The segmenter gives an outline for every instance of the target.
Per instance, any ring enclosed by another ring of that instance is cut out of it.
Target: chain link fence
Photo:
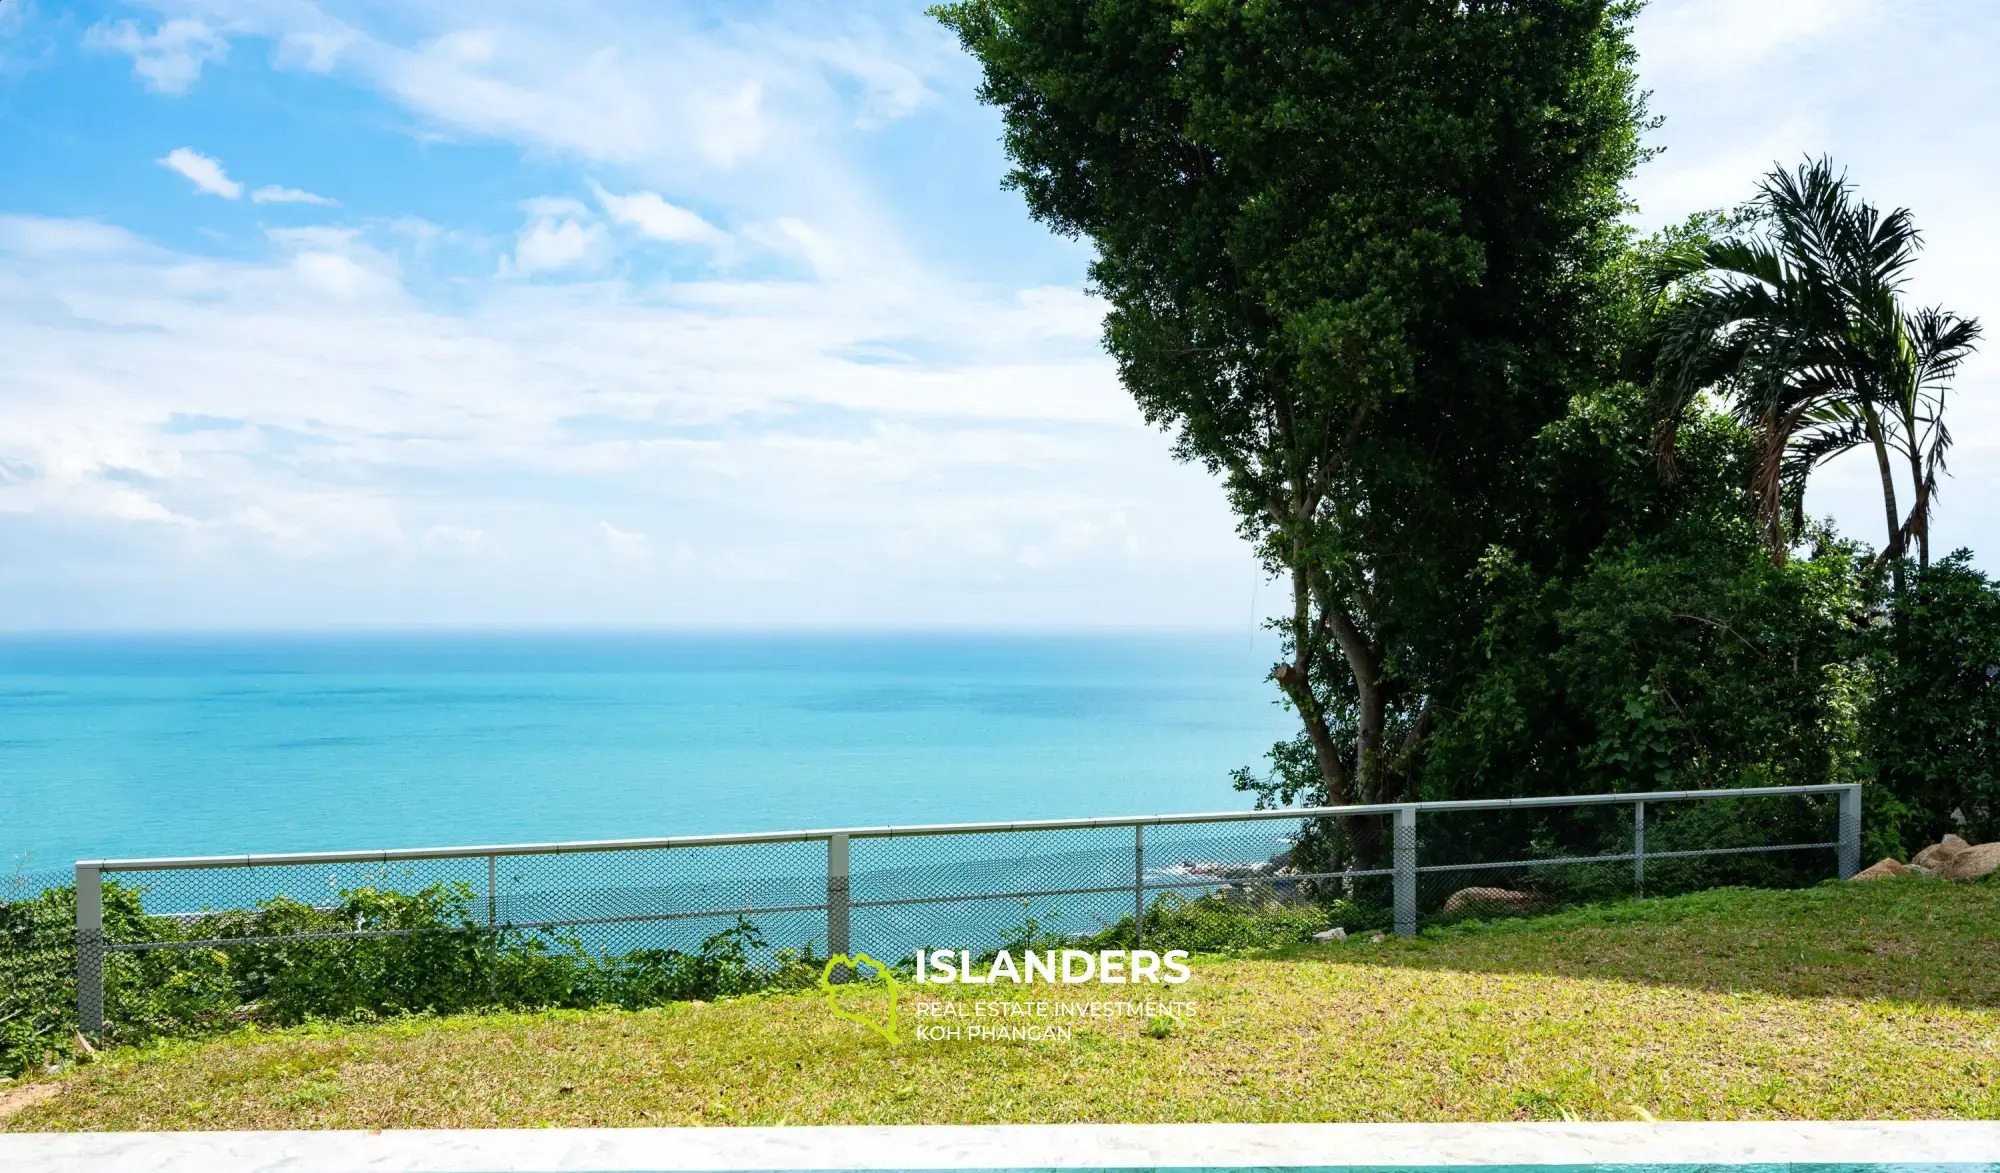
[[[832,954],[863,954],[895,966],[918,949],[991,950],[1066,945],[1215,951],[1299,941],[1326,929],[1411,933],[1424,924],[1542,912],[1582,903],[1727,885],[1800,886],[1855,873],[1860,839],[1860,788],[1847,785],[1408,804],[1181,816],[814,831],[615,842],[78,863],[73,886],[0,904],[0,1032],[11,1002],[73,992],[76,1024],[86,1035],[131,1038],[250,1018],[270,1021],[490,1006],[639,1005],[815,980]],[[73,910],[73,924],[50,930],[54,916]],[[42,916],[9,915],[34,904]]]
[[[0,876],[0,1076],[13,1075],[21,1064],[8,1060],[19,1053],[38,1057],[58,1025],[73,1021],[77,987],[75,981],[78,938],[75,929],[75,907],[67,872],[19,870]]]

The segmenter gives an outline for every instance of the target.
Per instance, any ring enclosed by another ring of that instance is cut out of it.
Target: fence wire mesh
[[[0,1075],[11,1074],[24,1063],[7,1063],[8,1055],[17,1053],[37,1058],[57,1041],[65,1025],[74,1022],[78,945],[74,896],[69,873],[29,871],[24,868],[0,879]]]
[[[1584,903],[1732,885],[1789,888],[1853,872],[1859,839],[1859,793],[1849,786],[1669,795],[1586,796],[1499,808],[1446,803],[1353,811],[1263,812],[1001,828],[795,832],[723,843],[399,853],[400,858],[269,858],[246,864],[133,861],[78,866],[102,884],[96,904],[52,875],[16,877],[0,903],[0,1050],[57,1002],[83,1030],[131,1039],[247,1019],[274,1021],[491,1007],[642,1005],[816,981],[834,952],[903,964],[916,949],[1143,948],[1213,952],[1297,942],[1335,927],[1354,933],[1544,912]]]

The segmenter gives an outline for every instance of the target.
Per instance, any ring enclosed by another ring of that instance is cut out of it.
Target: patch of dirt
[[[53,1097],[62,1089],[58,1084],[31,1084],[9,1090],[0,1090],[0,1119],[4,1119],[14,1114]]]

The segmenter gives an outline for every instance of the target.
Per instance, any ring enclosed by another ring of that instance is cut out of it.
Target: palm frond
[[[1824,157],[1773,171],[1761,181],[1747,232],[1661,255],[1657,279],[1663,297],[1651,355],[1659,434],[1655,445],[1663,470],[1671,466],[1674,433],[1689,403],[1704,390],[1722,393],[1734,417],[1760,438],[1749,485],[1776,557],[1782,558],[1785,513],[1798,531],[1806,479],[1825,462],[1864,443],[1892,444],[1926,471],[1912,473],[1933,486],[1950,441],[1942,423],[1944,388],[1979,336],[1979,324],[1934,310],[1905,315],[1898,295],[1922,240],[1907,208],[1884,211],[1858,198],[1846,178]]]

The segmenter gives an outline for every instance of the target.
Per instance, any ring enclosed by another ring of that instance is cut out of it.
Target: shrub
[[[49,888],[29,898],[0,903],[0,1074],[10,1075],[72,1055],[77,1027],[76,988],[75,894],[73,887]],[[196,948],[107,953],[104,959],[107,1021],[118,1023],[120,1042],[141,1042],[154,1037],[192,1033],[226,1024],[239,1004],[221,951]],[[145,916],[138,890],[111,881],[103,884],[103,921],[108,939],[131,943],[172,941],[185,935],[174,921]]]
[[[1147,949],[1163,952],[1176,949],[1205,954],[1230,954],[1275,948],[1307,941],[1314,934],[1336,926],[1358,929],[1387,923],[1387,912],[1336,900],[1320,903],[1252,899],[1224,894],[1207,894],[1192,898],[1168,892],[1156,898],[1145,912],[1143,943]],[[1068,942],[1069,947],[1086,949],[1131,948],[1134,944],[1133,918],[1129,916],[1078,942]]]
[[[1865,721],[1865,739],[1885,792],[1871,807],[1870,818],[1895,829],[1900,848],[1911,852],[1953,830],[1978,842],[2000,838],[2000,587],[1970,566],[1970,553],[1962,550],[1916,574],[1895,608],[1876,655],[1877,692]]]
[[[631,1008],[809,984],[817,975],[810,952],[770,951],[755,926],[745,918],[703,940],[697,950],[649,949],[593,954],[577,939],[557,933],[490,927],[474,916],[474,893],[463,884],[437,884],[412,893],[370,888],[343,891],[332,906],[316,907],[281,897],[252,910],[182,920],[144,915],[140,890],[109,881],[102,888],[107,940],[171,946],[105,954],[106,1035],[117,1044],[208,1033],[250,1021],[289,1026],[311,1020],[451,1013],[496,1006],[522,1009],[615,1006]],[[63,886],[0,905],[0,1077],[74,1056],[76,1031],[75,889]],[[190,943],[232,939],[244,942],[223,947]],[[337,932],[376,934],[333,938],[315,936]]]

